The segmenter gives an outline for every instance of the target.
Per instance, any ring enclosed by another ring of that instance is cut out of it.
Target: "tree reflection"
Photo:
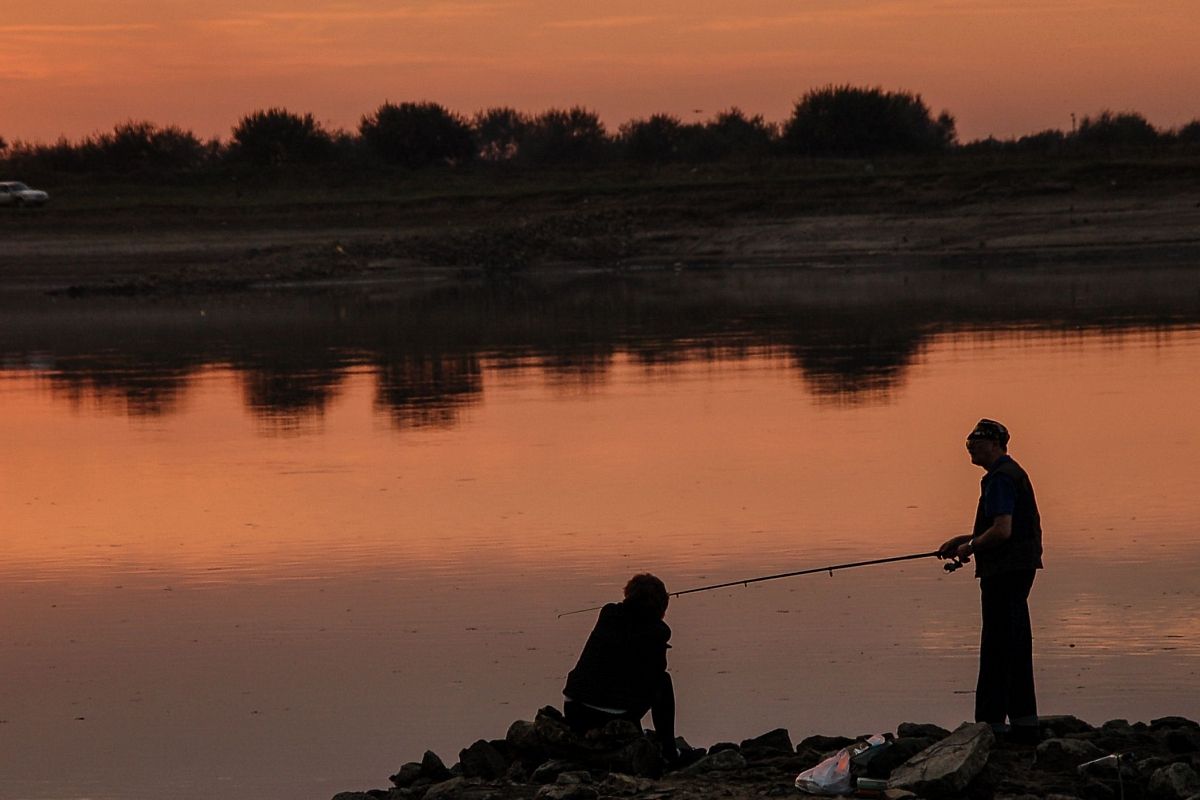
[[[605,274],[493,283],[469,281],[377,291],[195,299],[175,303],[113,298],[1,308],[0,371],[21,370],[45,376],[53,396],[79,406],[89,402],[117,414],[154,417],[179,412],[195,376],[208,367],[229,367],[239,374],[246,406],[270,433],[295,433],[319,425],[353,369],[372,369],[375,381],[374,407],[398,429],[452,426],[484,396],[484,374],[536,371],[555,392],[594,392],[623,358],[656,376],[668,377],[691,362],[736,362],[766,354],[792,366],[818,402],[887,402],[903,387],[907,370],[934,334],[963,330],[981,332],[1018,325],[1067,331],[1148,329],[1200,322],[1200,275],[1192,270],[1105,269],[1052,272],[938,269],[922,271],[716,270],[695,273]]]

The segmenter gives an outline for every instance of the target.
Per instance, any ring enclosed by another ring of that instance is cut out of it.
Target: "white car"
[[[9,206],[13,207],[45,205],[49,199],[49,195],[43,191],[32,189],[22,182],[8,181],[10,182],[0,182],[0,206]]]

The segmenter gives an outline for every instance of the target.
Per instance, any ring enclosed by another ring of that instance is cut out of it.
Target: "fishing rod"
[[[748,586],[755,583],[824,572],[828,572],[832,578],[833,571],[939,556],[941,551],[928,552],[818,567],[727,582],[702,586],[668,593],[668,597],[677,597],[689,594],[737,586]],[[559,613],[556,618],[602,609],[603,605]],[[953,572],[964,565],[964,561],[955,558],[944,565],[946,572]]]

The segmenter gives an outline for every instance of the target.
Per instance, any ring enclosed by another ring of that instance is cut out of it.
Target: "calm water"
[[[1012,451],[1035,479],[1046,527],[1047,567],[1033,589],[1037,669],[1042,713],[1072,713],[1090,720],[1200,714],[1199,495],[1200,315],[1194,277],[1147,298],[1137,278],[1040,276],[1049,293],[990,292],[977,275],[903,279],[834,279],[698,280],[696,286],[601,284],[561,291],[418,292],[384,300],[358,298],[8,306],[0,346],[0,495],[5,517],[0,545],[0,798],[313,797],[386,785],[389,773],[431,747],[449,763],[474,739],[502,737],[509,723],[554,702],[593,618],[555,614],[614,598],[630,573],[653,570],[673,589],[843,561],[927,551],[971,523],[979,477],[961,443],[978,416],[1001,418],[1013,432]],[[978,590],[966,570],[947,577],[933,559],[690,596],[671,605],[680,733],[696,745],[743,738],[783,725],[798,736],[887,730],[906,719],[952,725],[972,715]]]

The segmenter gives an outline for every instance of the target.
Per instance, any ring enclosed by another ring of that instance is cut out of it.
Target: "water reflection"
[[[130,300],[61,302],[5,309],[0,358],[7,370],[39,365],[53,395],[75,405],[92,402],[115,413],[153,417],[176,413],[206,365],[230,366],[241,375],[246,407],[261,420],[265,431],[298,432],[323,419],[350,371],[366,367],[376,376],[376,408],[401,429],[453,426],[482,395],[484,362],[501,369],[541,370],[547,384],[574,393],[604,385],[616,357],[624,353],[651,372],[690,362],[733,361],[764,353],[785,354],[817,399],[837,403],[887,402],[904,385],[906,373],[934,335],[955,330],[1021,326],[1068,331],[1094,327],[1116,332],[1200,322],[1200,274],[1186,270],[1155,273],[1110,269],[1099,272],[1016,270],[1006,275],[938,269],[904,275],[768,271],[643,276],[613,275],[512,283],[422,287],[361,293],[348,290],[322,296],[219,297],[152,303]]]

